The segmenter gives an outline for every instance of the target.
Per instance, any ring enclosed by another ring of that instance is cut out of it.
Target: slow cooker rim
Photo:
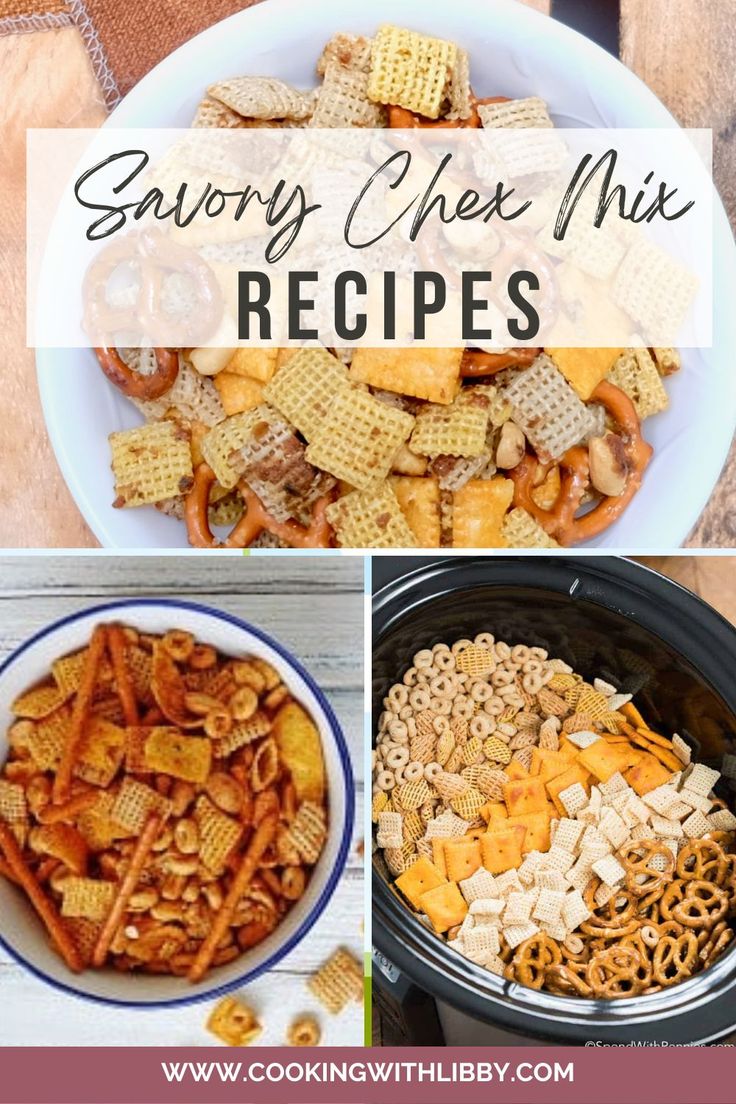
[[[507,987],[516,984],[502,981],[505,991],[494,994],[459,986],[457,981],[444,975],[445,965],[424,961],[422,972],[430,971],[432,986],[425,986],[439,999],[483,1021],[492,1022],[533,1037],[581,1040],[581,1031],[595,1030],[600,1037],[614,1042],[623,1030],[630,1039],[632,1028],[646,1032],[648,1025],[662,1033],[662,1013],[669,1005],[668,1023],[694,1013],[691,997],[698,993],[698,1004],[717,1004],[726,1010],[736,984],[736,969],[720,995],[709,1000],[715,970],[721,981],[736,962],[736,947],[732,947],[708,970],[686,982],[645,998],[631,998],[614,1002],[585,1002],[585,1015],[568,1018],[580,1001],[544,993],[545,1003],[559,1009],[560,1017],[545,1015],[540,1008],[510,1005]],[[736,630],[718,611],[688,589],[651,568],[626,558],[566,556],[533,557],[534,567],[558,572],[566,570],[585,572],[637,591],[646,602],[656,602],[660,594],[685,615],[695,610],[710,623],[702,630],[716,634],[725,648],[711,649],[697,662],[689,653],[686,660],[695,668],[732,712],[736,712],[736,699],[720,688],[713,672],[722,667],[725,651],[736,657]],[[400,614],[392,618],[376,633],[376,621],[393,600],[417,587],[419,583],[440,573],[454,575],[465,568],[490,567],[513,564],[516,569],[526,558],[501,556],[491,558],[447,557],[425,563],[381,586],[373,595],[374,648],[379,638],[402,619]],[[425,930],[416,918],[397,901],[388,886],[374,869],[373,874],[374,912],[388,919],[392,912],[399,928],[408,924],[423,948],[437,943],[437,954],[446,956],[447,950],[442,943]],[[415,974],[416,956],[385,924],[377,924],[374,933],[376,947],[410,977]],[[554,589],[540,579],[500,584],[486,578],[481,582],[466,582],[440,589],[439,593],[425,595],[413,607],[425,606],[455,590],[470,591],[474,586],[515,585],[530,589]],[[715,1029],[697,1041],[714,1042],[733,1029],[733,1020],[711,1025]],[[607,1012],[611,1004],[623,1010],[618,1021],[602,1023],[597,1017],[598,1010]],[[583,599],[620,614],[624,611],[607,603],[602,596],[582,593]],[[470,963],[457,964],[471,983],[475,972],[483,980],[479,968]],[[669,638],[646,623],[642,626],[672,648],[676,647]],[[647,1015],[641,1019],[642,1002],[651,1002],[645,1009]],[[624,1020],[623,1014],[630,1011],[635,1015]],[[647,587],[641,585],[642,577],[647,576]],[[524,987],[516,985],[523,995]]]

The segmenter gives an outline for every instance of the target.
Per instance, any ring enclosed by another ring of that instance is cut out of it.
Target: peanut
[[[624,444],[621,438],[613,433],[608,433],[601,437],[592,438],[588,444],[591,483],[600,494],[615,497],[622,493],[627,482],[628,468]]]
[[[194,819],[190,818],[185,818],[178,821],[174,829],[174,841],[179,851],[185,855],[189,855],[196,854],[199,849],[200,841],[198,825]]]
[[[510,469],[516,467],[520,462],[524,455],[526,447],[526,439],[521,429],[512,422],[507,420],[502,427],[496,454],[496,467],[504,469]]]

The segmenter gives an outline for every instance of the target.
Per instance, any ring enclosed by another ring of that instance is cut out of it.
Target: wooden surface
[[[268,559],[159,558],[54,556],[0,556],[0,661],[18,644],[51,621],[92,604],[122,596],[173,596],[199,600],[247,619],[277,638],[302,661],[327,695],[341,723],[354,762],[359,798],[354,839],[345,876],[322,917],[301,944],[277,968],[248,986],[242,994],[258,1013],[265,1029],[258,1043],[283,1045],[288,1024],[298,1013],[311,1010],[322,1024],[325,1045],[361,1045],[363,1038],[362,1008],[356,1004],[337,1017],[323,1011],[306,988],[307,977],[341,944],[363,955],[363,861],[355,847],[362,837],[363,655],[363,567],[361,559],[333,558],[327,563],[295,557]],[[2,1045],[202,1045],[214,1043],[203,1027],[211,1002],[167,1011],[136,1012],[117,1010],[65,996],[32,977],[0,950],[0,1016]]]
[[[0,38],[0,133],[4,141],[0,162],[0,191],[5,198],[0,255],[0,323],[5,340],[2,371],[4,479],[0,485],[0,547],[92,547],[96,543],[72,502],[58,470],[47,439],[37,393],[32,352],[24,348],[23,229],[24,131],[27,126],[96,125],[104,116],[101,98],[77,30],[73,28]],[[736,0],[622,0],[622,59],[651,86],[683,124],[713,126],[716,136],[716,174],[733,218],[736,214],[736,135],[733,124],[733,74],[736,62]],[[691,537],[691,545],[736,546],[736,449],[711,503]],[[526,0],[538,10],[548,10],[548,0]],[[28,492],[29,478],[33,483],[32,498]]]

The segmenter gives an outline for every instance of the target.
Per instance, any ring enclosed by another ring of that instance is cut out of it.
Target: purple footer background
[[[532,1048],[334,1048],[141,1048],[3,1048],[0,1052],[0,1104],[283,1104],[449,1104],[556,1104],[734,1104],[734,1048]]]

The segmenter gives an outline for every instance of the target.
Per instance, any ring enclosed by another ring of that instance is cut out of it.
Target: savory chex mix
[[[477,348],[319,349],[97,349],[102,370],[144,413],[146,425],[110,435],[116,507],[153,506],[185,522],[190,543],[197,547],[548,547],[595,538],[620,516],[639,488],[653,451],[641,436],[641,421],[668,407],[663,378],[680,367],[674,349],[545,348],[486,351]],[[318,88],[304,92],[270,77],[242,76],[212,84],[196,113],[194,127],[507,127],[504,159],[521,174],[546,169],[553,123],[541,99],[478,98],[470,87],[468,53],[457,44],[385,24],[370,38],[341,33],[330,39],[317,63]],[[686,294],[659,254],[639,256],[637,244],[590,240],[591,233],[564,242],[564,260],[611,280],[616,305],[640,321],[642,312],[663,310]],[[525,145],[514,142],[514,133],[532,128],[543,138]]]
[[[400,896],[430,930],[473,964],[530,987],[581,998],[622,998],[657,992],[708,968],[733,941],[736,910],[736,817],[713,791],[721,772],[693,760],[690,745],[677,733],[671,739],[651,730],[627,694],[597,677],[592,684],[539,646],[509,645],[485,631],[474,638],[422,649],[385,698],[374,753],[373,819],[376,843]],[[729,782],[736,774],[729,757],[722,770]]]
[[[100,624],[85,648],[55,660],[48,676],[13,702],[15,719],[8,732],[10,753],[0,775],[0,873],[24,892],[46,927],[52,944],[73,972],[91,967],[181,976],[198,983],[211,967],[230,962],[266,938],[303,894],[326,839],[328,815],[324,759],[318,728],[269,663],[257,657],[225,655],[179,628],[157,636],[118,624]]]

